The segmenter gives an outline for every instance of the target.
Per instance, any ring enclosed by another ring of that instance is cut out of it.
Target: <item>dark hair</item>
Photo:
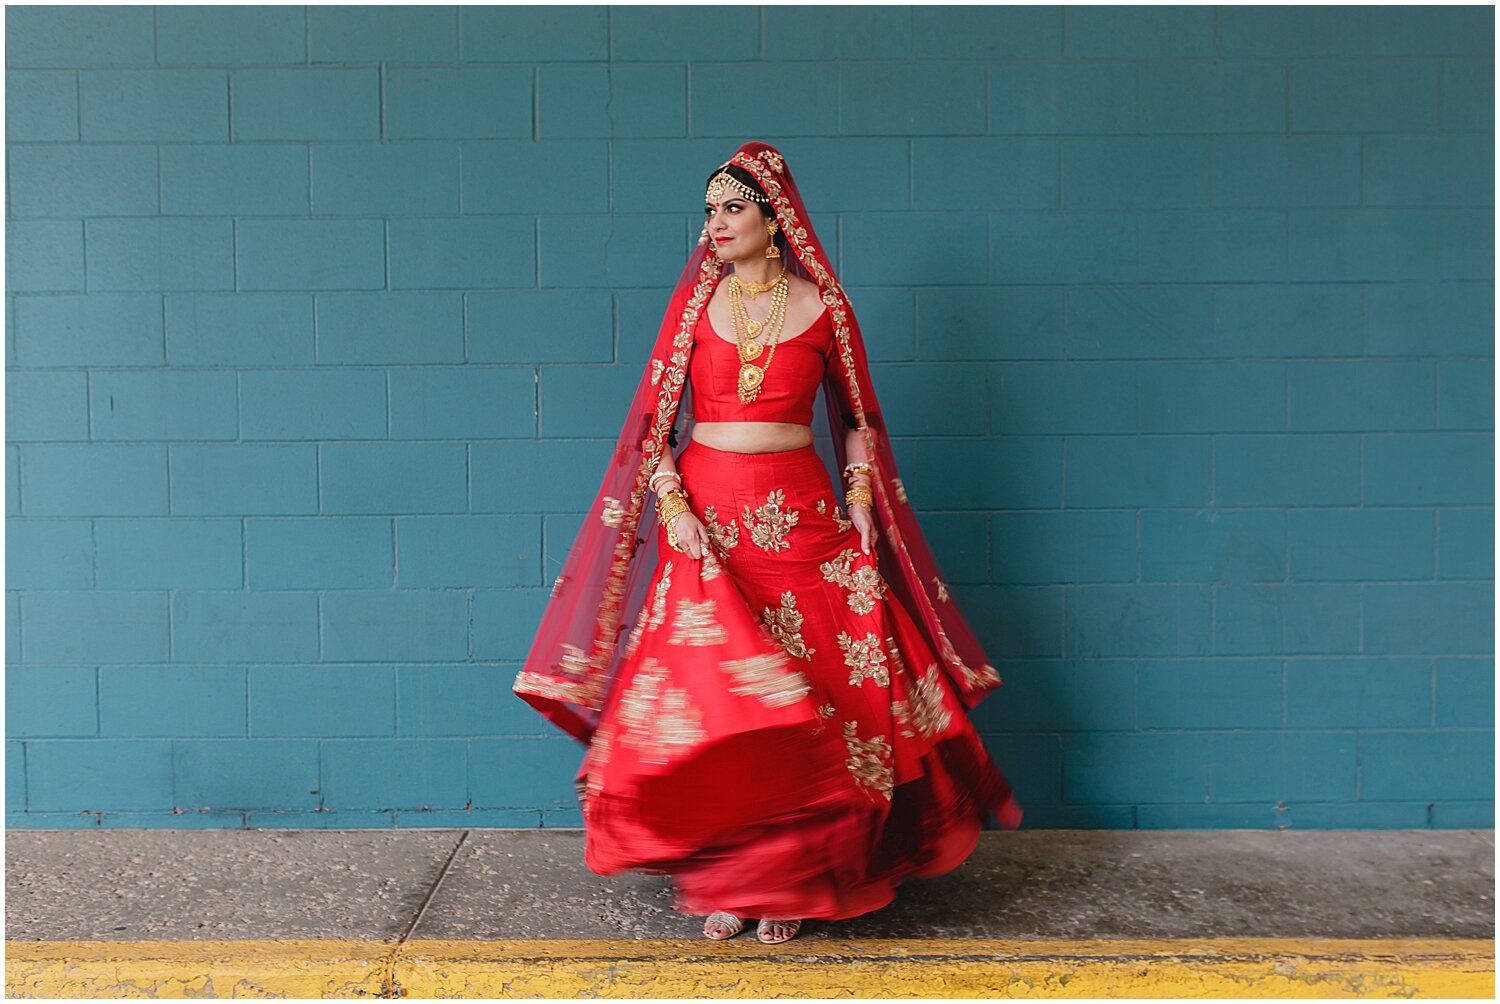
[[[704,181],[705,190],[709,182],[722,171],[744,184],[761,197],[768,200],[763,203],[756,203],[762,214],[763,219],[771,220],[776,218],[775,210],[770,204],[763,188],[747,170],[734,163],[719,168],[715,168]],[[778,226],[777,232],[772,238],[773,243],[779,248],[784,256],[788,256],[792,253],[783,228]]]

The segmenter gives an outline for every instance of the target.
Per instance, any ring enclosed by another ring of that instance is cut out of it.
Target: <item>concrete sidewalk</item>
[[[7,993],[14,997],[212,996],[716,997],[1493,996],[1494,831],[992,831],[965,864],[948,875],[908,882],[895,903],[871,915],[837,923],[808,921],[796,940],[772,947],[756,942],[752,928],[722,944],[701,938],[701,920],[673,912],[668,877],[594,875],[584,867],[581,830],[64,830],[7,832]]]

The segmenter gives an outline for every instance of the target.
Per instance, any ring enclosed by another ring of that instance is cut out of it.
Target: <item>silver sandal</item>
[[[744,919],[727,911],[715,911],[706,918],[704,924],[704,936],[712,940],[725,940],[738,934],[744,929]],[[712,923],[719,924],[728,929],[728,933],[717,937],[707,933],[707,926]]]
[[[763,918],[758,921],[757,936],[762,943],[780,943],[795,937],[799,931],[802,923],[801,919],[789,920],[780,920]],[[791,931],[783,937],[773,938],[767,936],[773,925],[785,925]]]

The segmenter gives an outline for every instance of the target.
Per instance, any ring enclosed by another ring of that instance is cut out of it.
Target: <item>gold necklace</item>
[[[730,279],[734,285],[742,288],[754,300],[759,293],[768,291],[779,284],[785,279],[786,269],[783,265],[780,274],[776,277],[764,283],[740,277],[737,272],[731,274]]]
[[[774,355],[782,330],[789,287],[783,274],[777,281],[780,285],[776,288],[771,309],[764,322],[756,322],[750,319],[745,307],[741,290],[734,283],[730,286],[729,303],[741,365],[739,373],[737,390],[741,401],[748,404],[755,400]],[[771,329],[774,324],[775,337],[770,342],[770,349],[763,366],[757,366],[750,362],[761,354],[764,344],[755,338],[757,333]]]

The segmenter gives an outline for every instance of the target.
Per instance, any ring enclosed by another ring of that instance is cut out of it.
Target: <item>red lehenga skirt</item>
[[[701,561],[673,550],[658,527],[659,562],[582,768],[587,867],[600,875],[631,871],[673,875],[678,912],[699,915],[725,909],[749,917],[845,919],[891,903],[901,879],[949,872],[973,852],[986,813],[1013,829],[1022,815],[1008,783],[991,761],[925,635],[887,588],[813,446],[758,455],[721,451],[694,441],[676,459],[693,510],[715,543]]]

